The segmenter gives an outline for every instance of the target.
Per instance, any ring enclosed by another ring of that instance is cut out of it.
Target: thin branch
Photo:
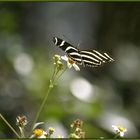
[[[1,119],[7,124],[7,125],[14,133],[19,139],[20,137],[13,127],[9,124],[7,120],[3,117],[1,113],[0,114]]]

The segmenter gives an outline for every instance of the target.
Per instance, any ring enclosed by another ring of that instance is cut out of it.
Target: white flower
[[[31,135],[31,138],[47,138],[48,135],[47,132],[46,132],[42,129],[36,129],[33,131],[33,135]]]
[[[74,60],[72,60],[69,56],[68,58],[65,54],[65,56],[61,56],[61,59],[65,60],[67,62],[67,66],[69,69],[73,66],[74,67],[76,71],[80,71],[80,68],[79,67]]]
[[[115,126],[117,125],[112,125],[113,129],[115,130],[117,134],[119,134],[120,137],[123,137],[125,132],[127,132],[127,129],[120,125]]]

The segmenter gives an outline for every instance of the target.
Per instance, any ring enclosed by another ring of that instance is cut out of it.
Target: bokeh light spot
[[[32,59],[28,54],[24,53],[20,53],[19,56],[18,54],[16,58],[15,56],[14,65],[16,72],[24,76],[28,76],[26,75],[30,74],[31,70],[32,72],[33,64],[33,60]]]

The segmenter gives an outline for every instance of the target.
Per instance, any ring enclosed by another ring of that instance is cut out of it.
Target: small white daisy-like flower
[[[67,62],[67,66],[70,70],[71,66],[72,68],[73,66],[76,71],[80,71],[80,68],[79,67],[74,60],[72,60],[69,56],[68,58],[65,54],[65,56],[61,56],[61,59],[65,60]]]
[[[123,137],[125,132],[127,132],[127,129],[124,127],[120,125],[115,126],[117,125],[112,125],[113,129],[115,130],[117,134],[119,134],[120,137]]]
[[[35,129],[33,132],[33,136],[32,134],[31,138],[47,138],[48,135],[47,132],[46,132],[42,129]]]

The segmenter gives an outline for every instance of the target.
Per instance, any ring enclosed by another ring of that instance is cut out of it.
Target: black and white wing
[[[95,67],[100,66],[105,63],[111,62],[114,61],[107,53],[101,53],[95,50],[83,50],[81,51],[77,48],[63,40],[59,38],[55,37],[53,39],[54,44],[63,50],[67,55],[69,57],[73,60],[78,64],[85,66]]]
[[[102,65],[102,64],[114,61],[107,53],[101,53],[95,50],[82,50],[84,51],[80,51],[80,53],[82,60],[84,66],[96,67]]]
[[[59,38],[55,37],[53,37],[53,41],[55,45],[62,49],[64,52],[65,50],[65,52],[69,57],[75,61],[77,62],[75,63],[82,64],[81,56],[79,52],[80,52],[79,49],[70,44],[63,40]]]

